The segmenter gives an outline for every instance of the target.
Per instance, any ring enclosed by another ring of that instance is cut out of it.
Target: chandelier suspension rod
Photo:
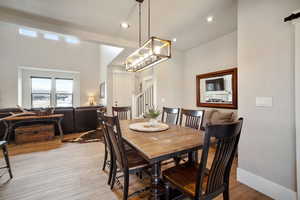
[[[150,7],[150,0],[148,0],[148,39],[150,39],[150,32],[151,20],[150,16],[151,14],[150,10],[151,12]]]
[[[143,3],[139,3],[139,47],[141,47],[141,4]]]
[[[139,11],[138,10],[139,20],[139,48],[135,50],[132,54],[127,57],[125,63],[126,71],[137,72],[145,70],[171,58],[171,40],[161,39],[157,37],[151,37],[151,0],[147,0],[148,2],[148,8],[144,8],[149,11],[146,16],[147,28],[146,33],[148,32],[148,39],[142,46],[142,4],[145,0],[134,0],[139,3],[138,7]]]

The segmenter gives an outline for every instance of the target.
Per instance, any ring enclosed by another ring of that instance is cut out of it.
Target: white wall
[[[215,40],[209,42],[200,46],[189,50],[185,53],[184,76],[184,90],[183,107],[191,109],[199,109],[196,105],[196,76],[199,74],[207,73],[221,70],[231,68],[237,67],[237,31],[226,35]]]
[[[295,117],[296,117],[296,140],[297,160],[297,191],[300,191],[300,19],[299,19],[293,23],[295,23],[295,98],[295,104],[296,108],[295,109],[296,113]],[[300,199],[300,192],[298,192],[298,199]]]
[[[300,1],[296,0],[250,0],[239,0],[238,13],[238,54],[239,76],[239,115],[245,118],[244,126],[239,148],[239,167],[242,171],[263,178],[251,185],[260,191],[259,185],[264,187],[262,192],[269,193],[273,198],[282,199],[291,199],[295,198],[294,191],[296,191],[295,134],[294,111],[295,113],[294,100],[294,52],[293,30],[291,24],[283,22],[283,18],[287,16],[293,11],[300,7]],[[256,97],[273,97],[273,107],[261,108],[255,106],[255,101]],[[247,178],[241,181],[247,184],[251,184]],[[274,183],[277,188],[269,188],[275,185],[264,183]]]
[[[173,50],[172,53],[172,58],[153,67],[153,69],[149,69],[145,71],[141,72],[140,81],[143,77],[152,76],[156,85],[156,97],[155,102],[160,110],[163,106],[170,107],[182,107],[183,98],[183,83],[184,61],[184,57],[183,53],[179,51]]]
[[[182,83],[184,66],[184,56],[182,52],[177,51],[173,50],[172,53],[172,59],[169,60],[160,64],[154,68],[154,81],[156,81],[157,99],[156,97],[157,106],[160,108],[164,106],[169,107],[181,107],[183,99],[183,87]]]
[[[18,73],[17,68],[20,66],[63,70],[72,71],[76,71],[80,73],[81,86],[80,103],[82,105],[88,105],[88,96],[93,95],[98,96],[99,90],[99,45],[81,41],[80,44],[69,44],[62,41],[51,41],[40,38],[31,38],[18,35],[18,26],[4,23],[0,23],[0,67],[1,71],[0,76],[0,107],[14,107],[18,102]]]
[[[99,56],[100,74],[100,83],[104,82],[105,80],[106,84],[106,94],[104,99],[100,99],[100,103],[104,105],[107,105],[108,103],[108,99],[111,100],[111,95],[110,90],[112,87],[112,83],[110,80],[112,79],[108,79],[109,74],[109,70],[108,69],[109,65],[112,61],[123,49],[123,48],[116,47],[104,45],[100,45],[99,48]]]

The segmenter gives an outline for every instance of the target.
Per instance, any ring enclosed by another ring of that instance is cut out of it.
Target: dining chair
[[[190,127],[191,128],[198,129],[200,128],[203,121],[204,112],[206,111],[202,110],[195,110],[181,109],[180,120],[179,125],[180,123],[180,126]]]
[[[224,124],[208,125],[207,126],[205,131],[203,149],[200,164],[196,163],[186,163],[168,169],[163,172],[163,178],[166,183],[165,187],[166,191],[165,195],[165,199],[170,199],[170,187],[172,186],[180,190],[184,195],[196,200],[205,200],[212,199],[223,193],[224,200],[229,200],[229,185],[230,173],[235,154],[238,146],[243,122],[243,118],[241,118],[236,122]],[[207,167],[208,154],[211,146],[213,140],[217,145],[216,151],[214,155],[212,164],[209,170]]]
[[[112,117],[104,116],[106,134],[108,135],[111,146],[112,153],[112,172],[111,185],[111,189],[113,189],[117,173],[117,169],[123,173],[124,180],[123,189],[123,200],[127,200],[129,195],[128,196],[129,182],[129,174],[136,174],[141,172],[149,168],[149,163],[143,158],[135,151],[126,151],[124,142],[121,133],[118,116]]]
[[[132,110],[130,106],[125,106],[127,107],[112,107],[112,115],[114,116],[118,116],[119,120],[131,120],[132,118]]]
[[[113,165],[114,163],[112,162],[113,156],[113,151],[111,143],[107,131],[104,131],[104,150],[105,152],[102,170],[105,171],[106,165],[109,169],[109,175],[107,183],[109,185],[111,185],[112,181]]]
[[[101,130],[103,134],[104,151],[104,158],[102,170],[104,171],[106,167],[106,166],[110,166],[111,163],[109,159],[108,161],[108,154],[110,154],[110,150],[108,142],[108,139],[106,135],[106,131],[104,131],[104,118],[105,112],[99,111],[97,111],[98,125]],[[108,183],[110,182],[109,180]]]
[[[181,109],[181,111],[179,125],[199,130],[203,122],[204,115],[205,111],[203,110],[195,110]],[[179,164],[181,160],[185,159],[188,156],[185,154],[183,155],[182,155],[174,157],[174,159],[177,166]],[[198,161],[198,152],[194,152],[193,156],[194,158],[194,160]]]
[[[105,113],[101,112],[98,112],[98,119],[100,126],[102,126],[103,135],[104,151],[104,157],[102,169],[104,172],[107,166],[109,169],[109,176],[107,184],[111,185],[112,176],[113,162],[112,164],[113,152],[111,142],[109,138],[109,136],[106,130],[105,129]],[[133,151],[133,150],[129,145],[125,145],[125,150],[128,151]]]
[[[0,148],[2,149],[4,158],[6,163],[6,166],[0,167],[0,169],[4,169],[7,168],[9,173],[10,178],[12,179],[13,177],[10,163],[9,158],[7,147],[7,142],[5,141],[0,141]]]
[[[180,108],[173,108],[163,107],[162,116],[161,121],[164,123],[177,125],[179,116]]]

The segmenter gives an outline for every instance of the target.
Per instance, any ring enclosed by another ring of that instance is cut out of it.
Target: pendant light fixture
[[[159,37],[150,36],[150,0],[148,0],[148,39],[142,46],[141,39],[141,6],[144,1],[145,0],[135,0],[138,2],[139,12],[139,48],[135,51],[129,56],[127,58],[125,62],[126,67],[126,71],[135,72],[137,72],[142,71],[151,67],[166,60],[171,58],[171,41],[158,38]]]

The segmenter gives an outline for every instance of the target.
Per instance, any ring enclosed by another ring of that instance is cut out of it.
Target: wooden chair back
[[[229,180],[231,167],[236,153],[240,137],[242,127],[243,123],[243,118],[241,118],[236,122],[224,124],[211,125],[207,125],[205,133],[204,143],[201,160],[198,171],[197,176],[196,188],[195,195],[197,197],[202,196],[204,192],[204,199],[211,199],[215,197],[221,193],[229,187]],[[207,182],[206,190],[202,191],[202,187],[204,179],[206,175],[206,168],[209,150],[211,143],[212,138],[216,139],[217,146],[212,165],[209,171]]]
[[[104,120],[106,135],[108,139],[108,141],[107,141],[111,146],[111,148],[114,154],[114,156],[117,162],[119,167],[121,170],[126,169],[128,169],[128,163],[125,149],[123,141],[121,134],[121,128],[120,130],[119,120],[117,116],[112,117],[106,116],[104,116]]]
[[[117,116],[119,119],[120,120],[131,120],[132,118],[132,111],[130,106],[125,106],[127,107],[112,107],[112,114],[113,116]]]
[[[181,109],[180,120],[180,126],[190,127],[191,128],[198,129],[200,128],[203,121],[204,113],[206,111],[202,110],[193,110]]]
[[[105,116],[103,112],[97,112],[98,118],[98,122],[101,128],[103,128],[103,133],[104,143],[106,147],[109,151],[112,151],[111,146],[111,144],[108,133],[105,127]]]
[[[177,125],[178,124],[178,120],[180,111],[180,108],[173,108],[163,107],[162,116],[161,122],[162,121],[164,123]]]
[[[104,126],[104,116],[106,112],[106,110],[97,110],[97,114],[98,124],[101,128],[102,127]]]

